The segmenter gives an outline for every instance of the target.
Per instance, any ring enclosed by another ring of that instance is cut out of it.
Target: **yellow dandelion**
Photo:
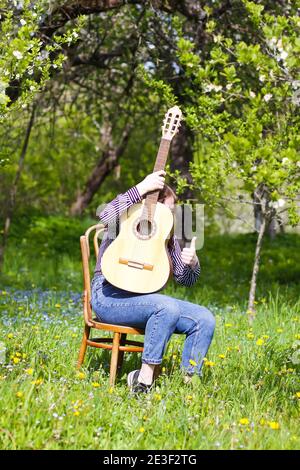
[[[197,364],[194,360],[190,359],[189,362],[192,366],[197,366]],[[205,357],[203,360],[206,359]]]
[[[100,383],[96,382],[92,382],[92,386],[96,388],[100,387]]]
[[[178,358],[177,357],[177,354],[173,354],[172,357],[174,359]]]
[[[55,339],[60,339],[60,337],[61,336],[57,335],[56,334]]]
[[[21,353],[17,352],[15,354],[17,357],[21,357],[22,356]]]
[[[144,427],[140,427],[139,430],[140,433],[144,433],[145,432],[145,428]]]
[[[265,339],[269,339],[269,335],[263,335],[262,338]]]
[[[112,394],[114,390],[114,388],[112,387],[109,388],[109,393]]]
[[[265,341],[261,338],[260,338],[256,341],[256,345],[261,346],[265,344]]]
[[[255,336],[251,333],[248,333],[247,336],[248,339],[253,339],[254,337]]]
[[[23,352],[22,357],[24,360],[27,356],[27,354],[25,353],[24,354]]]
[[[16,357],[13,357],[13,360],[14,364],[18,364],[20,362],[20,358]]]
[[[260,422],[260,425],[264,426],[266,424],[266,420],[263,418],[261,418],[259,424]]]
[[[193,398],[193,396],[191,395],[187,395],[186,398],[188,400],[192,400]]]
[[[33,385],[37,385],[37,386],[42,384],[43,383],[43,379],[37,379],[35,380],[34,380],[30,383]]]
[[[79,416],[80,414],[81,413],[77,410],[73,412],[74,416]]]
[[[8,340],[9,339],[13,338],[13,334],[11,333],[10,332],[7,336]]]
[[[296,392],[295,396],[300,399],[300,392]]]
[[[269,427],[274,430],[279,430],[280,428],[280,426],[278,422],[272,421],[273,422],[268,422]]]
[[[72,335],[73,339],[74,338],[78,337],[78,334],[74,333]]]
[[[86,374],[82,372],[78,372],[77,377],[78,378],[82,380],[86,377]]]
[[[154,399],[159,401],[163,398],[162,397],[161,395],[156,393],[154,396]]]
[[[296,339],[300,340],[300,334],[296,334],[295,336],[295,340]]]
[[[25,370],[26,374],[31,375],[33,375],[34,370],[32,369],[34,368],[29,368]]]
[[[277,328],[276,332],[277,330],[277,333],[282,333],[283,331],[283,329],[281,328]]]
[[[61,306],[58,302],[57,304],[55,304],[56,309],[57,308],[61,308]]]
[[[24,395],[22,391],[18,391],[16,394],[17,398],[22,398]]]
[[[224,354],[220,354],[217,356],[221,359],[225,359],[225,355]]]
[[[163,373],[167,370],[166,369],[165,367],[162,367],[162,371]]]
[[[207,367],[211,367],[215,366],[215,362],[211,361],[208,361],[208,359],[205,363],[205,364]]]
[[[233,327],[233,324],[229,323],[226,323],[224,326],[228,328]]]
[[[245,418],[241,418],[239,422],[241,425],[248,425],[249,423],[249,419]]]

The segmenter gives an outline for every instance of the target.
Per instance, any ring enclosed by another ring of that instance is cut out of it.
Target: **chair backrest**
[[[83,294],[83,305],[84,317],[85,323],[91,326],[92,322],[92,310],[90,305],[91,295],[91,281],[89,259],[90,261],[90,234],[95,231],[93,238],[93,244],[94,248],[95,258],[97,261],[99,250],[99,235],[103,232],[105,228],[103,224],[97,224],[90,227],[86,230],[85,234],[80,237],[80,241],[82,258],[83,280],[84,291]]]

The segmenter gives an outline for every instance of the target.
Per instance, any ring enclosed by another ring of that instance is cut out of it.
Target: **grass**
[[[245,236],[208,238],[202,255],[202,281],[191,290],[170,284],[165,293],[208,306],[216,317],[216,331],[204,368],[204,374],[201,380],[196,377],[190,385],[183,385],[179,370],[180,358],[184,337],[174,334],[164,355],[163,372],[150,395],[133,398],[128,392],[126,384],[126,373],[140,365],[140,355],[126,354],[122,374],[115,388],[111,389],[108,382],[109,356],[106,351],[88,350],[84,366],[80,372],[75,369],[83,328],[81,304],[81,267],[77,247],[72,255],[59,256],[59,263],[47,252],[43,259],[36,250],[34,263],[23,245],[18,253],[23,256],[14,256],[15,244],[9,246],[0,294],[0,337],[6,348],[5,361],[0,364],[0,448],[5,449],[271,449],[300,449],[299,421],[300,385],[299,381],[300,337],[299,266],[296,249],[300,239],[292,235],[266,243],[261,273],[257,307],[257,318],[250,329],[245,310],[254,239]]]

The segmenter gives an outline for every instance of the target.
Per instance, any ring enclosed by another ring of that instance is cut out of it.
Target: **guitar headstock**
[[[178,106],[173,106],[175,107],[170,108],[165,115],[164,123],[162,127],[162,136],[163,138],[171,141],[174,136],[178,131],[178,129],[180,125],[180,121],[182,116],[182,112]]]

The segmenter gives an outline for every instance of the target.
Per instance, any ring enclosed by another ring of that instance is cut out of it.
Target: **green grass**
[[[8,248],[0,293],[0,338],[7,348],[5,362],[0,365],[0,448],[8,449],[300,449],[299,423],[300,384],[299,379],[300,347],[299,256],[299,237],[290,234],[265,244],[259,281],[256,319],[251,330],[245,312],[255,240],[252,236],[222,237],[206,238],[204,250],[200,254],[202,261],[202,278],[194,288],[189,289],[170,284],[165,293],[208,306],[216,317],[216,330],[201,380],[196,377],[192,384],[184,385],[179,370],[180,358],[184,337],[173,334],[163,361],[163,373],[158,380],[155,389],[147,396],[133,397],[127,392],[126,373],[140,365],[140,355],[127,353],[121,377],[115,388],[110,390],[108,379],[109,367],[109,353],[89,348],[80,374],[75,369],[83,328],[81,300],[81,269],[77,233],[70,253],[64,254],[54,247],[42,256],[37,245],[33,253],[23,242],[16,257],[16,245],[13,240]]]
[[[24,292],[2,292],[1,301],[2,319],[0,333],[7,347],[6,364],[1,366],[0,425],[0,440],[2,449],[261,449],[296,449],[300,446],[299,425],[299,374],[300,330],[299,303],[292,305],[273,299],[260,305],[256,321],[251,331],[245,316],[233,308],[215,309],[217,324],[216,331],[202,378],[189,385],[183,385],[179,370],[179,363],[183,337],[174,334],[165,355],[163,365],[164,371],[151,395],[136,398],[129,395],[126,384],[126,373],[139,366],[140,356],[127,353],[122,376],[114,389],[110,389],[108,381],[109,355],[89,348],[81,375],[74,369],[81,340],[82,324],[80,302],[66,294],[51,292],[40,294],[27,291],[25,299]]]

